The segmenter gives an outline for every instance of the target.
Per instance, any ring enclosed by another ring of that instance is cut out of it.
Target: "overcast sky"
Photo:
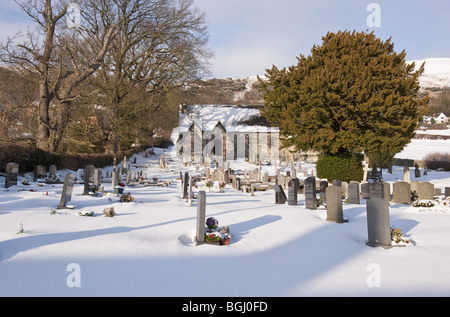
[[[335,32],[340,30],[375,31],[376,35],[384,40],[392,36],[396,51],[406,50],[408,60],[412,60],[436,57],[450,57],[450,0],[386,0],[382,1],[348,0],[194,0],[194,5],[206,14],[209,22],[210,49],[215,53],[215,58],[211,60],[212,77],[222,78],[233,77],[244,77],[264,74],[266,69],[275,65],[281,68],[296,64],[296,57],[301,54],[309,55],[313,44],[321,44],[321,39],[328,31]],[[25,30],[30,21],[20,10],[13,0],[0,0],[0,42],[4,41],[8,35],[12,36],[20,29]],[[380,9],[367,10],[370,3],[376,3]],[[372,22],[380,22],[380,26],[367,25],[368,16]],[[379,12],[379,21],[374,15]]]

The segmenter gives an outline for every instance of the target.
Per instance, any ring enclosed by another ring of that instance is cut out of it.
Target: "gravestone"
[[[320,199],[322,199],[325,203],[326,201],[326,189],[328,186],[328,182],[326,181],[320,181],[319,190]]]
[[[49,167],[49,171],[48,176],[49,178],[56,177],[57,169],[56,165],[50,165]]]
[[[450,197],[450,187],[445,187],[445,191],[444,192],[445,198]]]
[[[393,185],[393,201],[394,203],[407,204],[411,204],[411,184],[406,182],[395,182]]]
[[[236,188],[239,192],[241,189],[241,179],[238,177],[236,177]]]
[[[297,191],[298,193],[298,183],[293,180],[290,180],[288,184],[288,205],[291,206],[297,206],[298,202]]]
[[[19,168],[19,164],[10,162],[12,163],[10,163],[6,164],[5,183],[5,188],[8,188],[12,186],[16,186],[17,184]]]
[[[95,168],[93,165],[89,165],[85,167],[84,172],[84,190],[82,195],[89,195],[89,192],[91,188],[91,183],[93,186],[94,180],[94,172]]]
[[[205,191],[199,191],[198,194],[197,215],[196,231],[196,235],[195,240],[196,244],[200,244],[205,242],[204,236],[205,237],[206,205],[206,195]]]
[[[432,183],[426,182],[421,182],[416,184],[416,191],[418,196],[418,200],[433,200],[434,198],[434,186]]]
[[[404,176],[404,182],[408,182],[409,183],[411,182],[410,177],[410,171],[409,166],[405,166],[403,170]]]
[[[46,174],[46,169],[44,165],[35,165],[34,168],[34,173],[33,181],[36,182],[40,178],[45,178]]]
[[[349,221],[343,218],[343,211],[342,194],[342,190],[340,186],[331,186],[326,188],[326,197],[327,205],[326,203],[327,214],[327,218],[326,220],[338,223],[348,222]]]
[[[382,247],[387,248],[391,247],[390,219],[389,218],[389,202],[382,198],[372,198],[366,202],[368,234],[368,240],[366,244],[372,247]]]
[[[182,198],[185,199],[187,198],[188,194],[189,178],[189,173],[187,172],[185,172],[183,182],[183,194]]]
[[[370,183],[362,183],[360,187],[361,187],[361,198],[364,199],[370,199]]]
[[[316,184],[314,176],[310,176],[305,179],[305,207],[308,209],[317,209],[316,185]]]
[[[75,180],[75,174],[71,173],[67,173],[65,177],[64,182],[60,203],[57,209],[74,209],[70,207],[67,207],[67,202],[71,201],[73,187]]]
[[[383,183],[375,182],[373,183],[368,183],[370,184],[369,189],[369,199],[378,198],[384,198],[384,190]]]
[[[415,171],[414,169],[415,177],[416,178],[420,178],[421,176],[420,170],[418,165],[416,162],[415,167]]]
[[[273,185],[273,188],[275,192],[275,203],[278,204],[283,204],[286,202],[287,198],[283,189],[281,185]]]
[[[353,204],[360,204],[360,186],[359,182],[354,181],[350,181],[350,182],[348,185],[348,203]]]

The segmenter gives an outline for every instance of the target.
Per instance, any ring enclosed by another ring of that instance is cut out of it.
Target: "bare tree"
[[[155,128],[155,115],[158,111],[169,110],[172,87],[178,87],[193,79],[203,78],[208,71],[208,60],[212,55],[206,46],[208,39],[206,17],[194,7],[192,0],[103,0],[97,2],[98,10],[108,8],[110,13],[101,17],[105,19],[114,16],[119,20],[118,33],[98,72],[99,76],[92,79],[92,84],[101,91],[99,103],[105,107],[108,118],[104,137],[109,146],[109,151],[116,149],[118,140],[133,139],[143,132],[152,133],[145,128]],[[92,21],[92,26],[99,25],[98,21]]]
[[[38,86],[38,132],[36,136],[38,148],[56,150],[59,145],[70,116],[70,110],[71,102],[78,97],[77,87],[90,76],[100,67],[114,37],[118,32],[115,24],[112,20],[93,31],[90,25],[85,24],[83,20],[73,28],[69,28],[63,18],[68,16],[69,3],[62,0],[55,4],[50,0],[30,0],[19,3],[15,1],[36,25],[35,31],[28,30],[23,41],[15,44],[23,36],[20,32],[0,46],[0,59],[4,64],[17,68],[34,76]],[[92,9],[92,2],[82,0],[77,7],[80,15]],[[92,40],[94,34],[97,46],[88,45]]]

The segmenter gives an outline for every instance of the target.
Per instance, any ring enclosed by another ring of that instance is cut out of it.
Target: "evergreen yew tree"
[[[394,46],[390,39],[383,41],[376,37],[373,33],[342,31],[336,33],[328,33],[322,39],[322,45],[313,47],[310,56],[298,56],[298,64],[285,69],[279,69],[274,66],[266,71],[267,81],[260,80],[265,104],[262,114],[270,121],[279,126],[285,146],[296,146],[297,149],[306,150],[312,149],[328,155],[335,155],[364,152],[377,159],[378,166],[390,160],[409,143],[413,136],[417,124],[426,111],[429,100],[428,96],[422,98],[418,97],[419,83],[418,79],[424,70],[424,64],[415,72],[415,65],[406,63],[405,59],[406,55],[405,51],[398,53],[394,51]]]

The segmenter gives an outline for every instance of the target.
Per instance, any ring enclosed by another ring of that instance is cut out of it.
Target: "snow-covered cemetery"
[[[136,296],[449,296],[448,265],[450,261],[450,242],[448,230],[450,223],[450,172],[411,166],[393,166],[392,171],[382,170],[383,186],[370,180],[371,170],[365,172],[366,181],[361,183],[329,182],[316,178],[314,158],[306,156],[281,156],[279,160],[250,162],[245,157],[218,163],[213,160],[189,162],[179,155],[175,146],[166,149],[152,148],[125,159],[115,165],[100,169],[90,166],[76,171],[58,170],[53,166],[37,166],[35,173],[17,174],[17,167],[11,164],[8,171],[0,177],[0,204],[1,208],[0,237],[0,292],[2,296]],[[415,139],[396,157],[418,162],[430,152],[443,151],[450,149],[450,140]],[[234,107],[222,107],[222,122],[258,111]],[[202,118],[216,118],[217,106],[204,106]],[[369,212],[383,213],[383,219],[374,218],[370,224]],[[399,234],[391,242],[390,228]],[[209,125],[215,126],[218,120],[208,120]],[[207,218],[212,222],[210,231],[206,224]],[[418,194],[411,199],[412,189]]]
[[[156,298],[152,311],[171,312],[276,312],[269,299],[297,299],[303,297],[450,297],[450,58],[406,52],[386,13],[386,30],[380,26],[380,9],[393,10],[399,6],[389,2],[364,4],[363,21],[351,20],[356,29],[334,30],[349,17],[330,17],[333,0],[320,23],[321,34],[302,35],[310,53],[300,50],[293,66],[276,66],[275,55],[287,49],[290,24],[281,32],[259,25],[247,39],[245,23],[234,25],[237,18],[218,18],[219,8],[230,10],[237,5],[188,0],[75,1],[15,1],[6,11],[24,15],[33,28],[0,41],[0,265],[0,297],[18,304],[13,298],[43,298]],[[223,71],[249,71],[252,62],[261,66],[259,75],[212,78],[214,53],[209,47],[208,18],[195,4],[210,11],[214,32],[229,30],[243,36],[246,49],[213,39]],[[277,44],[263,43],[267,50],[252,47],[251,36],[277,37]],[[242,13],[257,10],[242,3]],[[303,5],[317,14],[316,3]],[[306,310],[300,306],[289,308],[289,312]],[[0,9],[0,25],[5,26],[4,15]],[[271,5],[274,20],[279,8]],[[357,32],[362,23],[370,29]],[[383,38],[391,32],[397,36]]]

